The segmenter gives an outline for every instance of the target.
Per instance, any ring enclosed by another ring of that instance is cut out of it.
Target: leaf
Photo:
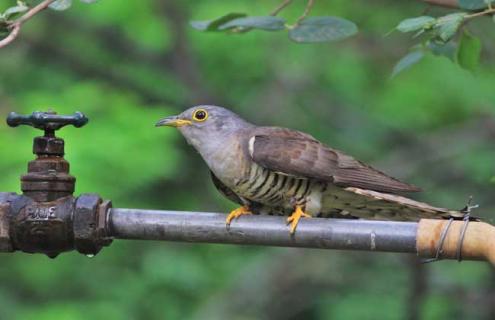
[[[495,3],[495,0],[458,0],[458,4],[460,8],[470,10],[477,10],[481,9],[486,8],[488,7],[488,3]]]
[[[431,28],[436,19],[432,17],[428,16],[421,16],[414,18],[406,19],[400,22],[396,29],[402,32],[409,32],[418,30]]]
[[[480,39],[471,35],[465,30],[462,34],[457,52],[457,61],[461,67],[465,69],[470,71],[474,71],[478,68],[480,59],[482,45]]]
[[[398,62],[394,67],[392,73],[391,78],[394,78],[398,74],[403,71],[415,64],[419,62],[424,56],[424,52],[421,50],[417,50],[409,53],[398,61]]]
[[[218,27],[219,30],[225,30],[233,28],[254,28],[264,30],[272,31],[285,29],[285,19],[279,17],[269,16],[248,16],[250,17],[238,18],[230,21]]]
[[[194,29],[202,31],[206,31],[208,27],[208,25],[212,22],[210,21],[190,21],[190,24]]]
[[[223,30],[219,30],[219,27],[228,22],[232,20],[244,17],[248,16],[247,15],[243,13],[230,13],[223,16],[213,20],[201,21],[191,21],[190,23],[192,27],[198,30],[203,31],[221,31]]]
[[[49,5],[49,9],[50,8],[54,10],[61,11],[68,9],[72,4],[72,0],[56,0]]]
[[[456,53],[457,47],[456,43],[455,43],[451,41],[446,43],[440,42],[432,42],[434,41],[427,43],[427,47],[434,55],[439,56],[443,56],[448,58],[453,61],[455,61],[456,57]]]
[[[18,5],[13,7],[8,8],[2,15],[0,15],[2,19],[9,19],[10,16],[15,14],[24,12],[28,10],[30,8],[27,6],[22,2],[18,2]]]
[[[8,35],[10,33],[8,27],[7,27],[8,25],[4,23],[3,22],[0,17],[0,39],[2,39]]]
[[[289,38],[296,42],[305,42],[309,43],[316,42],[337,41],[354,35],[358,30],[356,25],[351,21],[338,17],[324,16],[326,17],[311,17],[303,20],[295,27],[289,31]]]
[[[435,27],[438,28],[438,37],[444,42],[448,42],[456,33],[464,20],[466,13],[454,13],[438,18]]]

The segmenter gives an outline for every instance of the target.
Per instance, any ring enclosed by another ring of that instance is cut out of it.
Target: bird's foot
[[[241,215],[245,215],[252,214],[252,213],[248,207],[249,206],[242,206],[230,212],[226,219],[226,225],[229,226],[230,226],[231,221],[241,216]]]
[[[295,210],[292,214],[292,215],[287,218],[287,223],[289,224],[290,222],[290,234],[294,234],[298,224],[301,217],[309,218],[313,217],[312,216],[304,212],[303,207],[298,205],[296,205]]]

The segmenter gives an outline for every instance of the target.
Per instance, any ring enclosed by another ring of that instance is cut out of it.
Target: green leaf
[[[402,32],[407,32],[416,31],[422,29],[428,29],[432,27],[436,19],[432,17],[428,16],[421,16],[414,18],[406,19],[400,22],[396,29]]]
[[[481,9],[486,8],[488,7],[488,3],[495,3],[495,0],[458,0],[459,7],[463,9],[472,10],[477,10]]]
[[[6,24],[0,19],[0,39],[2,39],[8,35],[10,33],[8,28]]]
[[[9,19],[10,16],[15,14],[24,12],[28,10],[30,8],[24,4],[25,3],[19,1],[17,6],[11,7],[7,9],[4,13],[0,15],[1,18],[6,20]]]
[[[219,27],[228,22],[232,20],[244,17],[248,16],[247,15],[243,13],[230,13],[223,16],[213,20],[201,21],[192,21],[191,20],[190,25],[194,28],[201,31],[221,31],[223,30],[219,30]]]
[[[238,18],[230,21],[218,27],[219,30],[225,30],[233,28],[253,28],[270,31],[280,30],[285,29],[285,19],[279,17],[269,16],[248,16],[250,17]]]
[[[409,53],[401,59],[398,62],[394,67],[392,73],[391,78],[393,78],[403,71],[415,64],[419,62],[424,56],[424,52],[420,50],[416,50]]]
[[[457,52],[457,61],[461,67],[467,70],[474,71],[478,68],[480,59],[482,45],[480,39],[471,35],[465,30],[462,34]]]
[[[289,38],[296,42],[304,42],[311,43],[316,42],[337,41],[354,35],[358,30],[356,25],[351,21],[338,17],[324,16],[326,17],[311,17],[303,20],[295,27],[289,31]]]
[[[50,8],[54,10],[61,11],[68,9],[72,4],[72,0],[56,0],[49,5],[49,9]]]
[[[448,42],[457,32],[459,28],[464,20],[464,17],[468,14],[464,13],[454,13],[438,18],[435,27],[438,28],[438,38],[444,42]]]
[[[443,56],[448,58],[454,62],[456,58],[457,44],[451,41],[446,43],[440,42],[436,42],[432,41],[427,43],[427,47],[434,55],[439,56]]]

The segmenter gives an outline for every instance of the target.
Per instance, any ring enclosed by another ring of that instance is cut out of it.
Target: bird
[[[322,217],[331,217],[382,220],[415,221],[424,218],[462,218],[462,212],[434,206],[408,198],[403,194],[421,191],[418,187],[398,180],[338,150],[326,145],[307,133],[282,127],[270,126],[258,126],[247,121],[229,109],[212,105],[201,105],[192,107],[177,115],[163,118],[156,123],[157,127],[165,126],[177,128],[186,140],[201,156],[209,168],[214,185],[223,195],[241,206],[227,214],[226,223],[228,228],[233,220],[247,214],[273,214],[286,215],[290,235],[294,234],[301,218]]]

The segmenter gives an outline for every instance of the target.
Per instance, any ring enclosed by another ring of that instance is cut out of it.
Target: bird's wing
[[[210,172],[212,181],[217,190],[227,198],[233,202],[243,205],[244,204],[237,194],[220,181],[214,174],[211,170]]]
[[[337,186],[348,187],[354,187],[389,193],[411,192],[420,191],[417,187],[404,183],[381,172],[337,150],[329,148],[311,136],[304,133],[283,128],[269,127],[258,127],[250,136],[248,143],[249,153],[254,162],[266,168],[283,174],[332,182]]]

